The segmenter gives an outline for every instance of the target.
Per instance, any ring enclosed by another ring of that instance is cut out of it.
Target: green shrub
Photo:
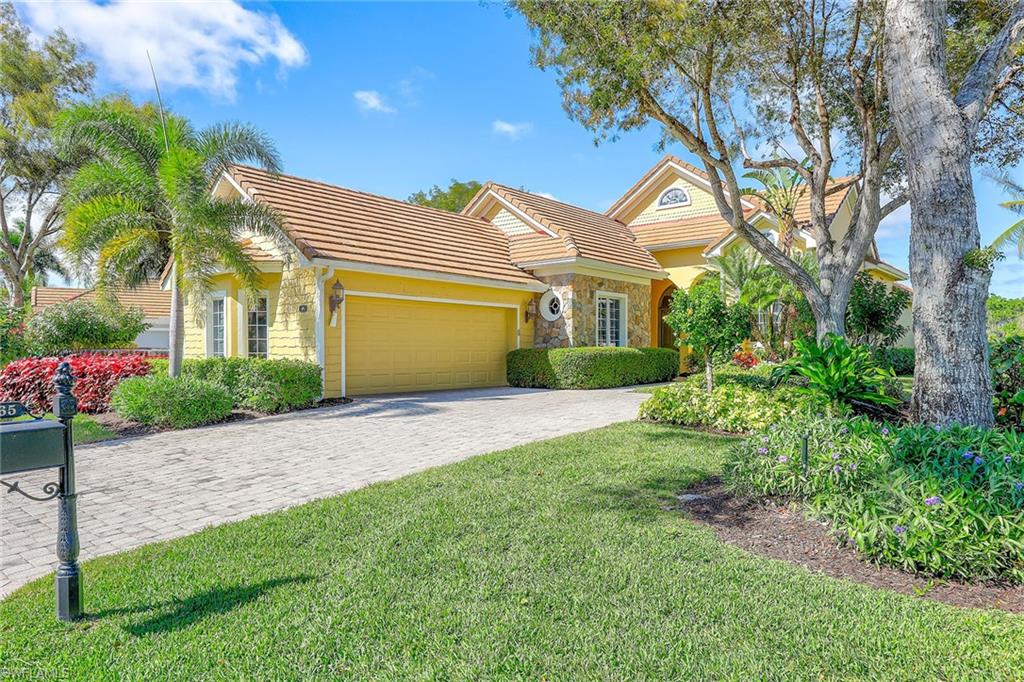
[[[171,378],[165,375],[151,375],[127,379],[119,383],[112,394],[111,405],[120,416],[152,426],[179,428],[187,428],[223,420],[231,413],[233,401],[226,389],[218,384],[189,377]]]
[[[237,395],[241,406],[266,413],[281,412],[310,406],[316,403],[321,394],[321,376],[320,367],[314,363],[296,360],[278,359],[251,359],[237,368]]]
[[[827,398],[836,412],[842,413],[845,407],[860,403],[872,405],[895,406],[901,401],[885,393],[884,388],[887,381],[895,377],[892,370],[878,367],[868,347],[850,345],[845,338],[830,334],[820,346],[815,340],[794,340],[796,354],[772,372],[772,377],[777,380],[796,375],[806,378],[809,388]]]
[[[116,348],[134,348],[136,337],[150,326],[143,322],[143,312],[137,308],[122,308],[112,304],[106,304],[94,301],[78,299],[50,306],[30,317],[27,324],[26,339],[31,352],[38,355],[53,355],[71,351]]]
[[[811,514],[830,522],[834,535],[876,562],[932,575],[968,579],[999,579],[1024,583],[1024,435],[1006,431],[955,427],[939,430],[922,426],[894,427],[860,418],[782,422],[733,447],[725,467],[726,481],[741,494],[802,499]],[[801,436],[809,434],[808,468],[804,472],[801,460]]]
[[[746,433],[766,428],[768,425],[822,412],[827,404],[823,398],[803,388],[785,385],[770,391],[734,382],[724,374],[719,380],[719,384],[709,393],[700,381],[691,380],[658,389],[640,407],[639,418],[655,421],[690,426],[705,427],[735,433]]]
[[[507,355],[507,377],[509,385],[520,387],[568,389],[597,389],[669,381],[679,373],[679,353],[673,349],[651,348],[595,347],[545,349],[517,349]]]
[[[1011,336],[992,344],[990,359],[994,388],[994,408],[997,424],[1011,429],[1020,430],[1024,427],[1024,336]]]
[[[224,387],[232,397],[235,407],[244,408],[266,413],[276,413],[310,406],[316,403],[321,394],[321,374],[319,366],[315,363],[286,359],[267,359],[243,357],[187,358],[182,364],[181,376],[210,382]],[[154,374],[167,375],[167,359],[151,359],[150,363]]]
[[[4,302],[0,302],[0,368],[14,360],[24,357],[29,354],[29,345],[26,337],[25,308],[12,306]]]
[[[913,348],[877,348],[873,350],[874,358],[879,365],[883,367],[892,369],[895,374],[901,376],[908,376],[913,375],[915,364],[915,352]]]

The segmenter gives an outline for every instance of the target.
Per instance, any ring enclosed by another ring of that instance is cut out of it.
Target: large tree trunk
[[[171,278],[171,312],[169,326],[169,350],[168,373],[172,378],[180,376],[183,356],[184,333],[183,316],[183,301],[177,278],[176,267],[172,265]]]
[[[913,287],[913,328],[916,357],[912,410],[915,420],[941,426],[953,423],[989,426],[993,423],[991,381],[985,325],[985,305],[991,273],[987,268],[970,266],[964,257],[981,245],[971,175],[971,158],[975,135],[971,125],[951,96],[946,76],[943,29],[946,15],[945,1],[890,0],[887,12],[885,64],[895,125],[906,157],[911,208],[910,270]]]

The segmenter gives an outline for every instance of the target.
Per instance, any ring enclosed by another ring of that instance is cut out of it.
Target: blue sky
[[[79,2],[64,4],[39,2],[18,7],[35,30],[46,33],[58,25],[83,43],[98,66],[97,92],[127,92],[137,99],[153,97],[145,51],[152,53],[167,105],[201,125],[227,119],[250,121],[276,140],[287,172],[398,198],[453,178],[500,181],[602,211],[662,156],[655,149],[659,131],[652,126],[595,147],[591,134],[565,116],[555,75],[530,66],[530,34],[520,16],[508,16],[501,4],[451,3],[166,3]],[[884,258],[905,270],[910,209],[903,209],[880,226],[878,241]],[[1001,192],[979,174],[976,187],[983,238],[988,240],[1013,220],[1013,215],[997,206]],[[992,291],[1011,296],[1024,296],[1024,263],[1011,254],[996,270]],[[677,144],[671,151],[689,160],[696,161]],[[1017,168],[1011,174],[1024,182],[1024,170]]]

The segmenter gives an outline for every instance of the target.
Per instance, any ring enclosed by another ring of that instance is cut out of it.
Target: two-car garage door
[[[346,305],[346,355],[347,393],[352,395],[472,387],[498,386],[506,384],[505,359],[514,330],[514,308],[350,296]]]

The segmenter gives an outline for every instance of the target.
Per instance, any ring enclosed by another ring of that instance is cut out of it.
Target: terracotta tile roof
[[[552,199],[494,183],[485,186],[558,236],[541,235],[510,239],[513,260],[518,263],[559,258],[576,257],[596,260],[612,264],[660,273],[662,268],[649,252],[638,244],[629,228],[605,215]]]
[[[232,166],[231,175],[252,198],[270,204],[283,215],[288,235],[306,257],[340,260],[483,278],[505,282],[528,284],[537,280],[510,262],[508,238],[503,232],[486,221],[288,175],[274,175],[248,166]]]
[[[696,242],[693,246],[708,244],[713,240],[717,240],[725,231],[731,231],[730,225],[717,213],[641,225],[631,228],[634,234],[638,244],[646,248],[654,248],[665,245]]]
[[[170,315],[170,292],[161,290],[158,282],[150,282],[133,289],[119,290],[115,292],[116,299],[122,306],[141,308],[146,318],[166,317]],[[32,312],[37,312],[51,305],[72,300],[97,300],[97,293],[94,289],[52,287],[33,287],[31,297]]]

